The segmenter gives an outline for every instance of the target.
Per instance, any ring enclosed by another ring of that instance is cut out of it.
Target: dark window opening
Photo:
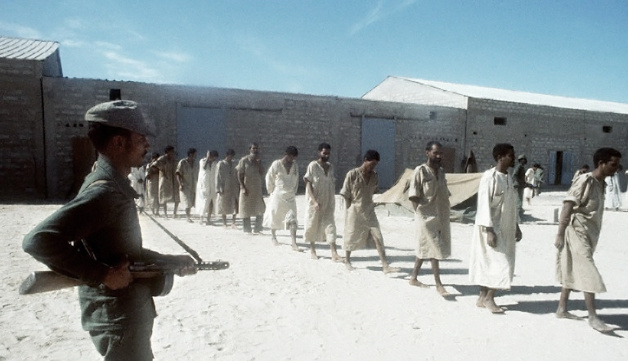
[[[606,133],[611,133],[612,131],[612,126],[603,126],[602,129],[603,132]]]
[[[117,100],[121,100],[121,90],[119,89],[110,89],[109,94],[109,99],[110,101]]]
[[[429,114],[429,119],[431,120],[435,120],[437,117],[437,112],[435,111],[430,111]]]
[[[504,117],[495,117],[494,120],[494,125],[506,125],[506,118]]]

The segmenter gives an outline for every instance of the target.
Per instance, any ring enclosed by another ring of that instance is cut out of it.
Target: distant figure
[[[173,218],[177,218],[177,211],[179,203],[179,196],[178,187],[175,174],[176,167],[175,158],[175,150],[173,146],[167,146],[164,150],[164,154],[151,164],[159,170],[159,202],[160,206],[163,206],[164,213],[164,217],[167,218],[167,202],[172,201],[174,202]]]
[[[175,173],[177,178],[178,187],[181,201],[185,210],[186,217],[188,222],[192,223],[191,212],[191,208],[195,206],[195,200],[196,186],[198,174],[198,169],[196,166],[196,156],[197,150],[194,148],[189,148],[187,152],[187,157],[182,159],[178,163],[177,168]]]
[[[135,203],[140,213],[144,211],[145,203],[145,171],[146,165],[144,164],[139,167],[134,167],[130,168],[130,172],[128,176],[131,186],[137,194],[137,198],[135,198]]]
[[[617,211],[622,206],[620,186],[620,181],[619,176],[617,170],[615,173],[606,177],[605,180],[606,187],[605,188],[605,200],[604,205],[605,209],[609,210],[613,210]]]
[[[317,160],[310,162],[304,177],[307,205],[304,229],[304,241],[310,244],[311,259],[318,259],[315,248],[315,242],[325,241],[329,244],[331,252],[331,259],[335,262],[344,261],[337,253],[336,238],[337,236],[334,216],[335,206],[335,175],[333,166],[329,161],[331,150],[331,145],[327,143],[320,143],[318,149],[319,156]]]
[[[531,204],[531,200],[535,195],[535,190],[538,186],[537,179],[537,171],[539,167],[539,164],[535,164],[525,172],[525,186],[523,196],[529,206]]]
[[[344,197],[346,207],[344,235],[345,265],[348,270],[353,270],[350,257],[352,251],[364,248],[372,248],[373,243],[378,252],[384,273],[399,272],[399,268],[389,266],[386,258],[383,239],[378,220],[374,210],[373,195],[378,189],[378,174],[374,171],[381,157],[376,150],[367,150],[363,158],[363,163],[360,167],[350,170],[346,175],[340,195]]]
[[[517,195],[517,210],[518,214],[522,214],[523,192],[526,184],[525,177],[525,166],[527,163],[527,157],[523,154],[516,159],[518,159],[517,163],[514,167],[513,172],[513,177],[514,187],[516,191]]]
[[[270,195],[263,219],[263,226],[271,229],[271,239],[274,245],[279,245],[276,236],[277,229],[288,229],[290,232],[292,249],[296,251],[300,251],[296,242],[296,234],[298,225],[297,216],[297,210],[295,198],[299,182],[299,172],[296,160],[298,156],[298,151],[296,147],[292,146],[288,146],[283,157],[273,162],[269,168],[265,177],[267,190]]]
[[[463,173],[475,173],[478,171],[477,168],[477,164],[476,159],[474,153],[470,149],[469,154],[469,156],[464,159],[463,158],[462,167]]]
[[[204,217],[206,221],[206,225],[211,225],[211,216],[214,210],[217,196],[216,187],[216,179],[218,164],[217,159],[219,155],[217,150],[212,150],[207,152],[205,157],[199,160],[199,166],[198,179],[196,187],[196,198],[195,205],[202,224]]]
[[[618,168],[622,153],[612,148],[601,148],[596,151],[593,157],[595,168],[591,173],[586,173],[576,178],[571,186],[563,203],[555,245],[558,250],[557,255],[556,278],[562,285],[560,298],[556,314],[557,318],[580,319],[568,311],[567,305],[571,290],[583,291],[588,314],[588,322],[591,327],[600,332],[609,332],[614,329],[607,325],[597,316],[595,305],[595,293],[606,292],[606,288],[593,259],[593,255],[596,249],[602,225],[602,218],[604,210],[604,178],[614,175]]]
[[[582,167],[575,172],[573,177],[572,179],[572,183],[581,175],[589,172],[589,165],[585,164]]]
[[[262,192],[262,185],[265,171],[261,161],[258,143],[252,143],[249,148],[249,154],[240,159],[237,167],[239,183],[240,183],[239,208],[240,216],[243,220],[243,231],[246,233],[252,233],[251,221],[251,217],[255,217],[255,224],[254,233],[258,234],[262,232],[262,217],[265,211],[265,205]]]
[[[537,168],[535,172],[536,186],[534,189],[534,196],[539,196],[541,192],[541,187],[544,182],[544,170],[540,164],[536,164]]]
[[[496,144],[493,150],[493,156],[496,162],[495,167],[484,172],[478,189],[477,210],[473,235],[469,267],[469,278],[471,283],[479,285],[480,289],[479,297],[476,303],[477,307],[485,307],[493,313],[503,313],[504,309],[496,305],[494,298],[497,290],[510,290],[515,264],[515,249],[516,241],[520,240],[522,236],[517,221],[517,195],[513,186],[512,179],[508,173],[508,168],[514,167],[515,155],[513,146],[506,143]]]
[[[449,192],[444,169],[440,166],[443,154],[441,143],[431,140],[426,147],[427,162],[415,168],[409,187],[409,199],[412,203],[415,211],[416,235],[417,242],[416,247],[416,259],[409,283],[414,286],[428,287],[417,279],[422,263],[426,260],[430,260],[437,291],[443,297],[451,296],[445,289],[440,278],[439,260],[447,258],[451,255],[450,211]]]
[[[159,153],[153,152],[150,160],[147,165],[145,179],[147,202],[148,205],[151,209],[152,214],[156,216],[159,214],[159,169],[152,164],[160,157]]]
[[[217,196],[216,201],[216,213],[222,215],[223,227],[227,227],[227,221],[226,219],[228,214],[232,214],[232,228],[236,229],[236,215],[238,212],[238,206],[239,186],[238,175],[236,169],[236,165],[233,160],[236,152],[232,149],[227,149],[225,158],[218,163],[216,175],[216,192]]]

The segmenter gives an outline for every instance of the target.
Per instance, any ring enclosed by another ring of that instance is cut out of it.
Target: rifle
[[[172,289],[174,281],[174,274],[181,265],[160,261],[155,262],[135,262],[130,265],[129,269],[135,279],[149,279],[151,291],[154,296],[166,296]],[[28,277],[21,284],[19,290],[19,295],[26,295],[52,291],[87,284],[79,279],[68,276],[52,271],[35,271],[30,273]],[[219,260],[212,262],[204,262],[195,264],[196,270],[223,270],[229,268],[229,263]]]
[[[163,296],[168,294],[172,289],[174,281],[174,273],[180,268],[179,264],[172,263],[158,260],[160,261],[142,262],[133,262],[129,267],[129,269],[135,279],[151,279],[150,283],[151,291],[153,296]],[[19,295],[25,295],[52,291],[87,284],[79,279],[53,271],[33,271],[21,284],[19,290]],[[167,234],[191,255],[197,262],[195,266],[197,270],[223,270],[229,268],[229,262],[219,260],[210,262],[204,262],[197,253],[150,215],[144,212],[150,219],[154,222]]]

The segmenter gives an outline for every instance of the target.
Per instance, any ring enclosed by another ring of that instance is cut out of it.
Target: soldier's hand
[[[113,290],[121,289],[126,287],[133,281],[133,277],[129,269],[130,262],[126,259],[114,267],[110,267],[103,281],[104,285]]]
[[[181,276],[191,275],[197,273],[197,269],[195,266],[195,261],[192,257],[185,255],[170,255],[171,259],[176,263],[180,265],[180,267],[176,272],[177,275],[183,277]]]

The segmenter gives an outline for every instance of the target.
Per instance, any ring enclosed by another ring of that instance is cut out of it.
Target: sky
[[[64,76],[71,77],[219,87],[360,98],[390,75],[564,96],[628,103],[628,0],[474,0],[265,0],[92,1],[86,0],[0,0],[0,36],[58,41]]]

